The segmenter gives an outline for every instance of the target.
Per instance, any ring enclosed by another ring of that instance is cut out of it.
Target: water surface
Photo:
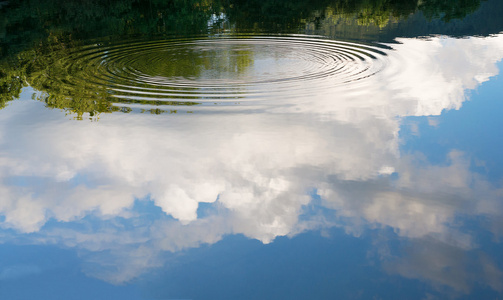
[[[82,6],[79,1],[62,4],[26,1],[0,5],[1,24],[0,197],[0,295],[7,299],[113,299],[497,299],[503,295],[502,195],[501,117],[503,39],[500,1],[462,1],[449,8],[432,2],[403,1],[379,6],[377,2],[252,2],[175,1],[170,5],[149,1],[113,1]]]

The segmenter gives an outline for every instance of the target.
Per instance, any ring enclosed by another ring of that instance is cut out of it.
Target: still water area
[[[262,0],[173,0],[43,1],[0,1],[0,299],[493,299],[503,299],[503,77],[503,0],[366,0]]]

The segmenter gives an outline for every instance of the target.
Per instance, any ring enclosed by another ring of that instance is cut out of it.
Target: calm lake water
[[[0,1],[0,299],[503,299],[503,76],[503,2],[499,0],[392,1],[172,0],[44,1]]]

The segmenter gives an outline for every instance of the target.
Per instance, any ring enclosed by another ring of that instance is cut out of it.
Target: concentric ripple
[[[276,98],[283,97],[293,98],[303,95],[310,95],[313,91],[340,85],[349,84],[369,77],[382,70],[385,65],[385,54],[380,47],[369,45],[303,36],[242,36],[204,37],[123,42],[118,44],[107,44],[99,43],[75,49],[58,60],[57,65],[64,71],[52,72],[61,78],[55,78],[71,95],[71,90],[83,85],[88,89],[106,90],[107,96],[115,98],[117,102],[140,102],[199,103],[212,102],[251,101],[268,97]]]

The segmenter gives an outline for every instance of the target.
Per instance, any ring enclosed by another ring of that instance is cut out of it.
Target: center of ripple
[[[212,83],[219,84],[241,84],[274,81],[279,79],[292,78],[312,74],[325,67],[322,60],[309,56],[304,55],[297,49],[282,47],[274,47],[267,45],[244,45],[237,43],[211,43],[202,42],[193,44],[173,46],[129,56],[120,61],[121,68],[116,69],[117,75],[123,71],[131,74],[130,80],[136,76],[147,82],[150,76],[156,82],[164,81],[164,83],[188,80],[206,84]]]
[[[203,84],[245,84],[275,82],[313,76],[320,72],[336,68],[344,62],[330,57],[330,53],[316,52],[305,45],[288,42],[273,40],[267,45],[264,40],[236,39],[222,39],[217,41],[213,40],[192,41],[183,43],[167,43],[144,49],[138,52],[120,53],[109,62],[110,71],[117,76],[125,76],[129,79],[147,83],[166,84],[177,82],[194,81]]]

